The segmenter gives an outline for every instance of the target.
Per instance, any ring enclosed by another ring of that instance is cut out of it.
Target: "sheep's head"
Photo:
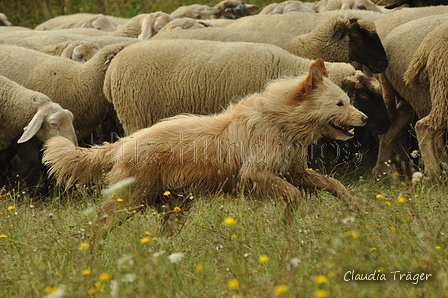
[[[77,137],[73,125],[74,115],[68,110],[62,108],[59,104],[52,102],[47,102],[39,107],[36,113],[30,121],[21,137],[18,141],[18,143],[23,143],[29,140],[34,136],[36,136],[43,142],[54,136],[62,136],[70,140],[73,144],[78,145]]]
[[[371,21],[361,20],[357,18],[349,18],[351,19],[337,21],[335,24],[334,31],[332,36],[327,43],[328,46],[342,39],[347,35],[349,39],[349,57],[350,61],[354,61],[363,64],[373,72],[371,73],[381,73],[387,68],[388,64],[387,56],[385,50],[377,33],[374,25]]]
[[[377,79],[365,75],[360,71],[356,71],[355,74],[344,79],[342,83],[342,89],[347,93],[350,98],[350,102],[358,109],[367,115],[369,119],[366,126],[371,129],[374,134],[382,134],[387,132],[390,126],[390,121],[386,107],[383,99],[381,86]]]
[[[431,6],[444,5],[448,5],[448,1],[446,0],[396,0],[384,8],[388,9],[392,9],[403,5],[409,7],[420,7]]]
[[[218,18],[235,19],[251,15],[251,13],[258,11],[261,8],[255,5],[246,4],[238,0],[224,0],[219,3],[209,10],[209,13],[212,14],[214,18]]]

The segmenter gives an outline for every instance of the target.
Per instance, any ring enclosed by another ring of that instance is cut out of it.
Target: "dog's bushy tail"
[[[111,169],[113,164],[110,159],[111,151],[109,145],[94,146],[91,148],[84,148],[76,147],[72,142],[65,138],[58,136],[50,139],[44,144],[43,164],[49,167],[49,175],[56,177],[59,184],[66,179],[66,188],[70,187],[76,182],[82,183],[89,182],[100,182],[103,174]]]

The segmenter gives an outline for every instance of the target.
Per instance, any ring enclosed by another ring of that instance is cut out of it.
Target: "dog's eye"
[[[337,103],[337,106],[343,106],[344,105],[342,101],[341,101]]]

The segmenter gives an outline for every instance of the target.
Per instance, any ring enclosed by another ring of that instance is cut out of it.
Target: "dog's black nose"
[[[366,123],[368,120],[368,115],[367,117],[364,113],[361,117],[361,121],[364,123]]]

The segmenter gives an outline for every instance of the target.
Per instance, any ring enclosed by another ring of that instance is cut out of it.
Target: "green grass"
[[[36,201],[25,190],[3,191],[0,196],[0,281],[0,297],[57,297],[58,293],[66,297],[341,297],[441,297],[448,295],[446,217],[448,209],[447,186],[443,183],[436,186],[424,181],[414,186],[403,177],[392,177],[387,182],[361,179],[343,182],[361,199],[365,213],[359,214],[348,211],[340,201],[324,192],[308,196],[300,203],[291,225],[285,225],[283,219],[284,203],[270,199],[263,201],[223,196],[209,197],[194,194],[192,208],[186,212],[180,212],[185,225],[177,233],[167,236],[158,235],[162,223],[152,209],[133,214],[130,219],[110,233],[100,250],[93,245],[95,208],[101,204],[101,196],[96,188],[79,187],[68,192],[57,191],[48,199]],[[347,271],[364,274],[378,272],[385,274],[386,281],[344,281],[350,277]],[[415,285],[410,281],[392,279],[395,271],[406,274],[411,271],[411,279],[418,273],[432,274],[427,281],[420,281]],[[172,262],[169,255],[182,253],[183,257],[177,262]],[[225,225],[225,218],[235,218],[234,225]]]

